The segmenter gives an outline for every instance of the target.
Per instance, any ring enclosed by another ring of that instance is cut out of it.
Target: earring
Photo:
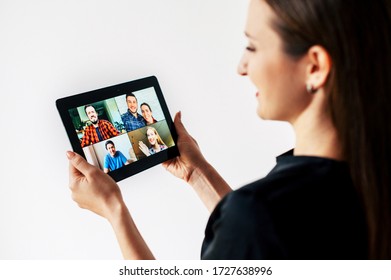
[[[317,91],[318,90],[314,88],[312,84],[308,83],[306,85],[306,91],[311,94],[315,94]]]

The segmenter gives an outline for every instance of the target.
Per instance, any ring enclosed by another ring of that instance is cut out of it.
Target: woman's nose
[[[246,55],[244,54],[239,62],[237,70],[239,75],[246,76],[247,74],[247,62]]]

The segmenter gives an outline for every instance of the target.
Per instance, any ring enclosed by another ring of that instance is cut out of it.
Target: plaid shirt
[[[98,128],[103,139],[104,140],[111,138],[120,134],[116,128],[108,121],[104,120],[99,120],[98,123]],[[100,141],[99,139],[95,128],[94,125],[90,125],[86,127],[84,134],[81,140],[81,146],[83,147],[96,143]]]
[[[122,120],[124,124],[126,131],[132,131],[142,127],[145,127],[145,121],[143,117],[138,113],[137,112],[137,117],[135,117],[128,111],[122,115]]]

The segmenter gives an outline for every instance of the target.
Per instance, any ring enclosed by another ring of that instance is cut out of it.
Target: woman
[[[154,120],[154,116],[153,118],[151,107],[145,102],[141,104],[140,107],[142,114],[143,117],[145,121],[146,125],[149,125],[157,122],[155,118]]]
[[[164,143],[156,129],[153,127],[149,127],[146,132],[146,135],[150,144],[150,148],[149,148],[141,141],[139,141],[139,147],[142,152],[147,156],[154,154],[161,151],[162,150],[167,149],[167,147],[165,143]]]
[[[391,127],[388,122],[391,118],[391,73],[388,68],[391,63],[391,26],[389,1],[317,0],[290,1],[272,0],[251,0],[245,32],[249,42],[239,66],[239,73],[249,77],[258,90],[256,97],[258,104],[257,113],[261,119],[288,121],[295,131],[296,143],[294,150],[278,157],[276,166],[266,177],[233,192],[202,155],[196,143],[184,128],[179,113],[175,118],[175,126],[178,132],[178,146],[181,156],[163,164],[169,171],[191,185],[212,213],[207,228],[202,250],[202,258],[225,259],[368,259],[391,259],[391,218],[390,189]],[[110,178],[75,154],[67,153],[70,160],[71,187],[75,199],[81,207],[87,208],[108,219],[114,228],[125,258],[154,258],[139,233],[123,201],[118,187]],[[82,189],[89,189],[88,195],[83,195]],[[98,189],[96,196],[89,195]]]

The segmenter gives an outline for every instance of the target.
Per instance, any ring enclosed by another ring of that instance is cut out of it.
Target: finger
[[[169,160],[168,160],[162,163],[162,166],[166,169],[173,163],[175,159],[171,159]]]
[[[69,177],[70,187],[72,186],[72,182],[73,182],[78,178],[85,176],[70,163],[72,162],[69,162]]]
[[[81,177],[84,176],[79,170],[74,167],[70,160],[69,161],[69,179],[70,187],[72,190],[73,183],[76,179]],[[73,157],[72,152],[68,151],[66,154],[68,159],[71,159],[69,158]]]
[[[190,135],[191,138],[199,148],[198,142],[195,140],[197,139],[195,139],[191,136]]]
[[[93,167],[82,157],[76,153],[68,151],[67,156],[69,160],[70,166],[70,175],[78,176],[82,175],[86,175],[90,172]]]
[[[186,134],[194,141],[197,146],[199,146],[197,141],[190,135],[182,122],[181,117],[181,111],[177,112],[174,118],[174,124],[177,131],[179,137],[180,136]]]
[[[189,134],[186,129],[182,122],[181,117],[181,111],[180,111],[178,112],[177,112],[174,118],[174,124],[179,136],[185,134]]]

